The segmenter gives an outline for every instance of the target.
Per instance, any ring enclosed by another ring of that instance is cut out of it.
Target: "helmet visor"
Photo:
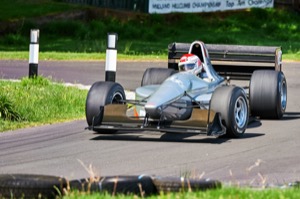
[[[186,64],[179,64],[179,70],[182,71],[186,71],[194,69],[195,65],[194,63],[190,63]]]

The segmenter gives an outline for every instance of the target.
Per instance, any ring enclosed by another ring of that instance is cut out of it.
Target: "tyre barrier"
[[[2,174],[0,177],[0,199],[9,198],[48,198],[46,199],[56,198],[59,196],[63,196],[66,190],[77,190],[80,192],[90,192],[88,193],[103,192],[114,195],[121,194],[134,194],[142,197],[162,193],[169,192],[190,191],[220,188],[222,184],[218,181],[204,179],[200,180],[193,179],[169,177],[165,178],[161,177],[152,177],[143,175],[137,176],[114,176],[102,177],[96,180],[84,179],[68,181],[64,178],[54,176],[25,174]]]
[[[151,195],[157,192],[157,190],[152,181],[151,177],[142,175],[140,176],[111,176],[99,178],[99,179],[93,182],[92,182],[88,179],[74,180],[70,182],[70,189],[73,190],[77,190],[80,192],[93,192],[91,193],[100,192],[105,192],[113,195],[120,194],[133,194],[141,196],[146,196]]]
[[[194,179],[175,177],[158,177],[152,179],[158,193],[174,192],[185,191],[197,191],[201,190],[203,191],[208,189],[212,189],[221,188],[222,185],[219,181],[207,179]]]
[[[4,174],[0,176],[0,198],[54,198],[57,196],[62,195],[63,188],[67,187],[67,181],[63,178],[53,176],[41,175],[16,174],[15,174]]]

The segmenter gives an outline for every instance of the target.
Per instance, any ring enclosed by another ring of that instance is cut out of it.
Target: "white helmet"
[[[184,54],[180,59],[180,61],[178,65],[179,69],[179,71],[187,71],[192,70],[195,72],[193,73],[198,73],[202,71],[202,63],[198,56],[197,56],[193,54]]]

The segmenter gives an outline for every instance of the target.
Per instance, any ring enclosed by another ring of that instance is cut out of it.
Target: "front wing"
[[[126,104],[111,104],[104,106],[100,107],[100,112],[98,116],[94,117],[92,125],[87,128],[94,131],[105,132],[105,130],[132,131],[157,131],[171,133],[188,133],[205,134],[209,136],[220,136],[226,134],[226,128],[222,124],[220,114],[215,112],[211,110],[203,110],[198,108],[194,108],[191,116],[189,119],[185,120],[163,121],[155,120],[145,117],[128,116],[127,113],[128,108]]]

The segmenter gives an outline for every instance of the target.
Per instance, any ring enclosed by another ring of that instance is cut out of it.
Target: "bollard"
[[[115,82],[116,78],[117,57],[117,46],[118,34],[116,33],[108,33],[107,36],[107,46],[106,55],[105,74],[105,81],[110,81]]]
[[[37,76],[38,74],[38,65],[39,47],[39,30],[37,29],[31,29],[30,37],[29,56],[29,78],[32,78]]]

